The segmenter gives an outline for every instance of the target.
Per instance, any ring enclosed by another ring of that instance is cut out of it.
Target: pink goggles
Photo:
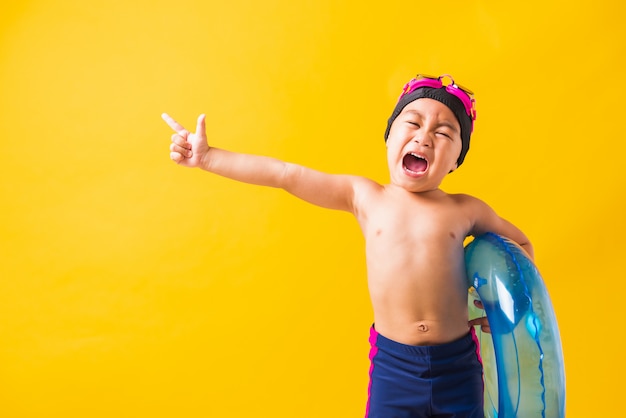
[[[407,83],[404,87],[399,99],[421,87],[428,87],[438,89],[444,87],[443,79],[447,77],[451,81],[445,87],[446,91],[459,99],[463,104],[467,115],[471,118],[472,124],[472,132],[475,119],[476,119],[476,112],[474,95],[472,91],[455,83],[451,75],[445,74],[438,77],[419,74]]]

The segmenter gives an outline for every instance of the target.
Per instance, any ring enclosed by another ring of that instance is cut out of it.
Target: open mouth
[[[428,161],[424,158],[417,155],[413,153],[408,153],[410,154],[405,155],[403,159],[403,165],[404,169],[412,173],[418,174],[422,173],[426,171],[428,167]]]

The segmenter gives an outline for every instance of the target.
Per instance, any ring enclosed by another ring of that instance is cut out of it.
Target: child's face
[[[412,192],[421,192],[437,189],[446,174],[457,168],[457,163],[462,147],[460,125],[453,113],[447,106],[437,100],[422,98],[409,103],[402,111],[392,124],[387,142],[387,156],[391,182]]]

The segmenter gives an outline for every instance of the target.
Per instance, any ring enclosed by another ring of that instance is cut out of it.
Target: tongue
[[[426,170],[427,164],[425,160],[412,155],[407,155],[404,159],[404,164],[407,169],[413,172],[422,172]]]

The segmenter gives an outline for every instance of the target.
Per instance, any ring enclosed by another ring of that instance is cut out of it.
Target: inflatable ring
[[[543,280],[534,264],[522,248],[510,240],[492,233],[488,233],[475,239],[465,247],[465,261],[469,286],[469,302],[470,318],[485,316],[474,305],[474,299],[482,301],[492,334],[485,333],[477,329],[477,336],[484,368],[485,396],[485,417],[503,418],[524,417],[563,418],[565,414],[565,378],[561,340],[553,308]]]

